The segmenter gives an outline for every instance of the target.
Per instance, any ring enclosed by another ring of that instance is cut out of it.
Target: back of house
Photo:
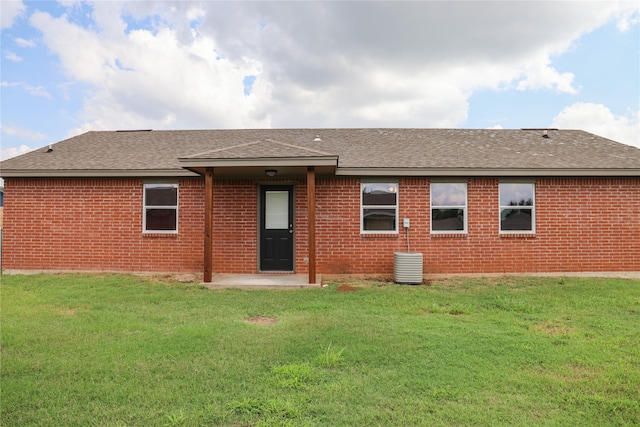
[[[241,130],[127,131],[89,132],[0,163],[5,190],[2,268],[6,270],[59,271],[173,272],[202,273],[206,282],[216,273],[256,274],[291,273],[308,274],[310,283],[319,275],[392,275],[395,253],[421,253],[423,274],[557,273],[640,272],[640,150],[579,130],[535,129],[508,130],[446,129],[249,129]]]

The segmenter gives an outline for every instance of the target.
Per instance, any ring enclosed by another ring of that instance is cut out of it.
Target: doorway
[[[293,185],[266,185],[260,187],[260,253],[259,266],[261,271],[275,271],[292,272],[294,265],[294,232],[293,209]]]

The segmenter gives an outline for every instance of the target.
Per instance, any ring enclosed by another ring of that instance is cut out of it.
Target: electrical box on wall
[[[403,227],[405,228],[409,228],[410,226],[410,219],[408,218],[404,218],[403,221]]]

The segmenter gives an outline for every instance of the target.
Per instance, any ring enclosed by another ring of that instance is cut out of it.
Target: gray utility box
[[[394,255],[394,280],[396,283],[409,284],[422,284],[423,280],[423,253],[405,252],[396,252]]]

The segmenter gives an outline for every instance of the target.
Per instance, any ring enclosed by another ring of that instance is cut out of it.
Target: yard
[[[1,276],[1,426],[362,426],[631,425],[640,423],[640,281],[616,279],[530,278],[452,279],[432,282],[429,286],[403,286],[378,282],[331,284],[326,288],[280,291],[208,290],[196,284],[182,284],[165,279],[119,275]]]

